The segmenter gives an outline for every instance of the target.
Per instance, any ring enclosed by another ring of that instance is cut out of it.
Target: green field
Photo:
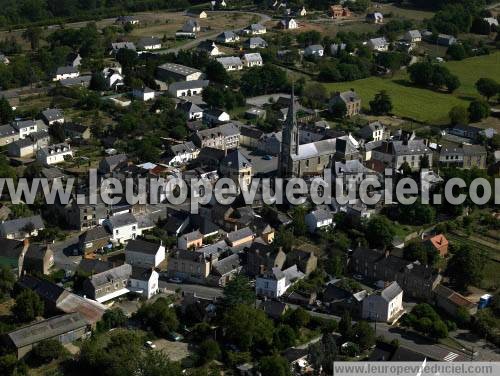
[[[468,106],[468,101],[473,97],[480,97],[473,84],[481,77],[490,77],[498,80],[500,76],[500,52],[490,55],[472,58],[457,62],[448,62],[444,64],[454,73],[458,75],[462,84],[460,88],[453,94],[439,93],[427,89],[411,87],[408,83],[408,77],[406,72],[399,72],[392,78],[371,77],[357,81],[325,84],[329,91],[342,91],[354,88],[362,98],[364,108],[369,108],[369,101],[381,90],[386,90],[392,98],[393,106],[393,111],[395,115],[433,124],[448,124],[448,113],[451,108],[456,105]]]

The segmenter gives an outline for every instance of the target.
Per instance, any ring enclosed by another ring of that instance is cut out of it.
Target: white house
[[[382,13],[378,12],[374,12],[372,13],[368,13],[366,17],[366,21],[370,23],[373,23],[378,24],[383,23],[384,18]]]
[[[202,10],[201,11],[197,10],[188,10],[186,14],[190,17],[202,19],[206,19],[208,16],[206,12]]]
[[[115,215],[104,221],[103,224],[109,231],[112,235],[111,239],[114,243],[118,243],[123,244],[127,242],[132,239],[136,239],[136,237],[142,234],[138,226],[138,222],[134,215],[130,213],[125,213],[123,214]]]
[[[310,233],[314,233],[318,229],[333,225],[333,215],[330,211],[322,209],[318,209],[308,213],[305,217],[305,221],[307,226]]]
[[[282,29],[290,29],[290,30],[299,28],[298,27],[298,23],[292,18],[282,19],[278,24],[278,27]]]
[[[107,68],[103,69],[102,74],[106,82],[106,84],[107,88],[111,90],[115,90],[119,87],[124,85],[124,78],[121,73],[121,68]]]
[[[49,109],[51,108],[44,110],[41,114],[44,121],[49,126],[55,123],[64,123],[65,119],[62,110],[58,109]]]
[[[145,88],[137,89],[133,89],[133,97],[144,102],[155,99],[155,91],[147,87],[143,87]]]
[[[386,37],[377,37],[379,38],[374,38],[369,40],[368,43],[369,47],[373,50],[381,52],[385,52],[388,51],[389,45],[389,44],[385,38]]]
[[[30,216],[32,217],[19,218],[0,222],[0,237],[10,239],[24,239],[31,236],[37,236],[39,231],[45,228],[43,221],[40,215]]]
[[[231,31],[224,31],[216,37],[216,41],[220,43],[234,43],[240,40],[240,38],[238,35]]]
[[[184,97],[188,97],[196,95],[201,95],[204,88],[208,86],[209,82],[208,80],[192,80],[190,81],[183,81],[175,82],[169,85],[168,90],[171,95],[177,98]]]
[[[277,298],[283,295],[292,284],[304,277],[304,274],[298,270],[296,264],[283,271],[276,267],[272,268],[272,270],[261,275],[257,276],[255,285],[256,293],[257,295],[272,298]]]
[[[23,139],[30,134],[38,131],[38,124],[33,120],[22,120],[20,121],[15,121],[12,123],[12,127],[19,133],[19,139]]]
[[[388,139],[390,136],[390,130],[384,125],[378,121],[370,123],[360,129],[359,132],[360,137],[367,142],[374,141],[380,141]]]
[[[125,251],[125,257],[126,263],[130,264],[135,267],[135,266],[143,268],[155,268],[162,262],[165,260],[165,247],[161,244],[146,241],[138,239],[128,241]]]
[[[422,36],[419,30],[410,30],[405,33],[404,40],[411,43],[417,43],[422,41]]]
[[[155,270],[151,268],[147,269],[133,266],[131,275],[128,282],[128,288],[129,290],[142,295],[144,298],[149,299],[159,292],[159,274]]]
[[[57,68],[55,76],[52,81],[60,81],[65,79],[76,78],[80,75],[79,71],[77,67],[69,66],[63,66],[65,67],[61,67]]]
[[[45,165],[51,165],[59,163],[64,162],[66,157],[73,157],[73,152],[70,145],[65,143],[61,143],[59,144],[55,144],[44,148],[38,149],[36,157],[38,161]]]
[[[118,23],[123,25],[128,24],[134,25],[138,25],[140,21],[139,20],[139,19],[133,16],[119,16],[115,21],[115,23]]]
[[[226,112],[222,110],[216,109],[210,109],[203,112],[203,120],[205,123],[212,124],[217,124],[226,122],[230,121],[230,115]]]
[[[193,33],[200,32],[201,28],[201,27],[198,21],[194,19],[190,19],[186,21],[182,28],[182,31],[185,32]]]
[[[215,42],[207,41],[203,41],[197,46],[197,50],[206,52],[209,56],[218,56],[223,55],[223,54],[216,45]]]
[[[168,151],[170,155],[170,159],[167,163],[171,166],[177,166],[182,165],[192,160],[196,159],[199,154],[200,150],[196,147],[192,141],[188,141],[180,144],[171,145]]]
[[[243,58],[243,62],[245,66],[245,67],[262,66],[263,64],[263,60],[260,54],[261,53],[247,53],[249,54],[244,54]]]
[[[268,44],[263,38],[259,37],[250,37],[244,44],[245,48],[251,49],[262,48],[267,48],[268,46]]]
[[[489,23],[490,27],[494,26],[498,27],[499,25],[499,23],[497,19],[493,17],[485,17],[487,18],[483,18],[483,20]]]
[[[128,49],[134,51],[138,50],[133,42],[117,42],[115,43],[111,43],[111,52],[112,54],[116,54],[120,49]]]
[[[260,24],[251,24],[246,30],[245,28],[245,32],[250,34],[253,35],[259,35],[266,34],[267,30],[266,27]]]
[[[362,308],[362,318],[381,322],[389,322],[391,323],[398,319],[404,312],[403,303],[403,291],[396,281],[395,281],[378,293],[367,296],[363,301]]]
[[[198,120],[202,119],[204,110],[194,103],[190,101],[183,101],[177,105],[177,109],[183,112],[187,115],[188,120],[192,121],[194,120]]]
[[[161,39],[157,37],[152,36],[150,37],[145,37],[140,39],[138,43],[138,47],[143,50],[157,50],[162,48],[162,43]]]
[[[240,58],[235,56],[231,56],[229,57],[225,57],[217,58],[216,60],[220,63],[222,64],[226,71],[232,71],[239,70],[243,69],[243,64]]]
[[[324,47],[320,45],[308,45],[304,50],[304,56],[311,56],[322,57],[324,54]]]

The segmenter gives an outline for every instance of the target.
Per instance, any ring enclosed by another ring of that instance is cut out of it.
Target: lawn
[[[353,88],[358,92],[362,99],[363,108],[369,108],[369,101],[373,99],[376,93],[382,90],[386,90],[392,98],[393,106],[393,113],[398,116],[432,124],[448,124],[448,113],[453,106],[459,105],[468,106],[470,98],[479,97],[474,85],[477,80],[482,77],[500,78],[500,52],[490,55],[472,58],[457,62],[444,63],[453,73],[459,76],[462,85],[454,94],[439,93],[428,89],[411,87],[407,82],[408,78],[406,72],[399,72],[392,78],[371,77],[356,81],[337,83],[329,83],[325,84],[329,91],[341,91]]]

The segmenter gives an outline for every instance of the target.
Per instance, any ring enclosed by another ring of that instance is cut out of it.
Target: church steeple
[[[281,177],[293,177],[293,164],[292,155],[297,155],[299,146],[299,134],[298,125],[296,117],[296,106],[294,92],[294,85],[292,85],[292,91],[288,110],[282,133],[282,144],[280,158]]]

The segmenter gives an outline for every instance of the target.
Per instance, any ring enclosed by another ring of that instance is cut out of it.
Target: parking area
[[[180,361],[186,358],[190,355],[190,351],[188,349],[188,344],[184,342],[177,342],[169,341],[165,339],[159,339],[152,342],[156,345],[156,350],[161,351],[172,361]]]
[[[259,174],[266,175],[273,171],[276,171],[278,167],[278,156],[272,156],[271,160],[263,159],[264,155],[262,154],[246,148],[240,145],[240,152],[252,163],[253,175]]]

